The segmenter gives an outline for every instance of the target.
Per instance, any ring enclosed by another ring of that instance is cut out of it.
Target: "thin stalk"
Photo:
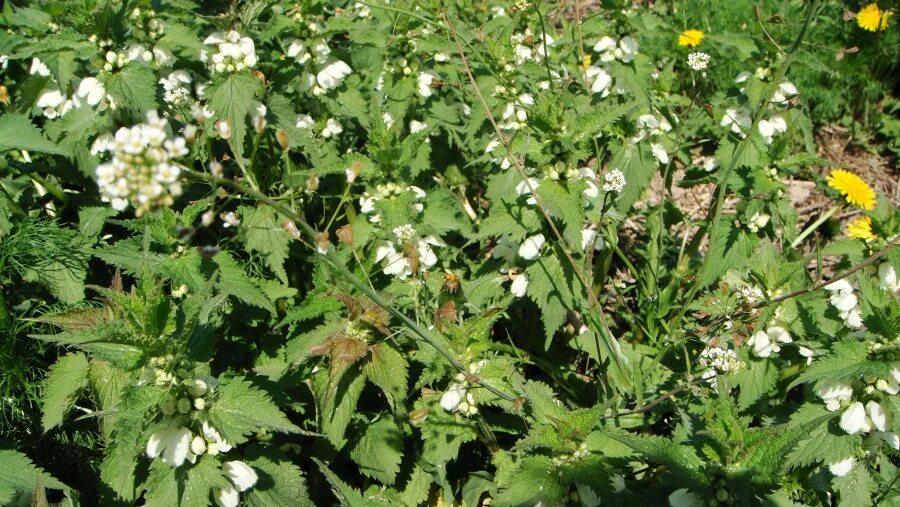
[[[791,244],[791,248],[797,248],[802,243],[804,239],[832,216],[841,206],[836,206],[832,208],[825,214],[820,217],[802,232]]]

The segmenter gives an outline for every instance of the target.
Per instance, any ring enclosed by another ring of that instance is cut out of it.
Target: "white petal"
[[[229,485],[219,489],[214,496],[216,502],[219,507],[237,507],[239,503],[239,494],[237,490]]]
[[[851,457],[846,459],[839,462],[833,463],[829,465],[829,470],[833,475],[841,477],[847,475],[851,470],[854,464],[854,459]]]
[[[241,461],[230,461],[223,464],[223,470],[239,491],[245,491],[252,487],[257,481],[257,475],[253,468]]]
[[[533,260],[539,257],[541,248],[545,241],[543,234],[538,234],[528,238],[523,242],[518,251],[518,255],[527,260]]]
[[[866,411],[865,408],[861,402],[855,402],[843,413],[840,419],[840,427],[850,435],[866,431],[869,425],[867,421]]]
[[[896,433],[890,432],[877,432],[878,437],[879,437],[891,447],[896,450],[900,450],[900,437]]]
[[[874,428],[882,432],[887,431],[888,421],[888,417],[882,406],[877,402],[871,399],[866,405],[866,410]]]
[[[452,383],[443,394],[440,400],[440,404],[443,409],[449,412],[454,411],[462,401],[465,396],[466,392],[465,388],[460,384]]]
[[[146,448],[146,453],[149,458],[156,458],[164,449],[164,444],[166,435],[166,431],[165,430],[159,431],[152,434],[149,439]]]
[[[525,273],[519,273],[516,277],[512,282],[510,287],[510,291],[513,295],[517,297],[521,297],[525,295],[527,290],[529,280]]]
[[[163,462],[171,466],[178,467],[182,465],[187,458],[190,451],[190,443],[193,437],[191,431],[185,428],[179,428],[169,433],[162,457]]]
[[[774,341],[782,343],[791,343],[792,339],[790,333],[784,328],[780,326],[772,326],[767,329],[767,333],[770,338]]]

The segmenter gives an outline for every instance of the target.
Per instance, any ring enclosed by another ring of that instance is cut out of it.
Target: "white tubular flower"
[[[544,235],[539,233],[524,240],[518,250],[518,255],[524,259],[529,260],[537,259],[540,255],[541,248],[545,242]]]
[[[227,32],[216,32],[207,37],[204,41],[205,44],[215,46],[217,50],[209,59],[212,63],[212,70],[216,73],[231,73],[254,67],[257,62],[254,41],[248,37],[243,37],[235,30]]]
[[[445,410],[449,412],[454,412],[466,396],[466,388],[464,384],[455,382],[450,384],[441,397],[440,402],[440,406]]]
[[[743,107],[738,108],[728,108],[725,113],[720,123],[721,126],[730,128],[732,132],[741,136],[742,137],[746,137],[746,132],[752,124],[752,119],[748,110]]]
[[[605,69],[600,67],[592,66],[586,69],[585,73],[587,78],[591,85],[591,92],[595,94],[599,94],[604,98],[609,95],[613,82],[613,76]]]
[[[529,281],[528,277],[526,273],[519,273],[513,278],[510,287],[510,291],[514,296],[519,297],[523,297],[526,293]]]
[[[50,70],[39,58],[35,57],[32,60],[29,72],[30,75],[39,75],[45,77],[50,77]]]
[[[849,434],[868,433],[872,427],[872,422],[867,415],[865,406],[860,402],[854,402],[845,410],[840,419],[840,427]]]
[[[183,427],[179,427],[158,431],[151,435],[146,447],[146,455],[151,458],[161,457],[162,461],[167,464],[174,467],[179,467],[187,460],[194,461],[196,457],[192,451],[190,445],[193,438],[191,431]]]
[[[166,77],[159,80],[159,84],[163,86],[164,92],[163,97],[165,102],[172,106],[177,106],[186,104],[191,97],[190,86],[192,79],[189,73],[183,70],[175,70]]]
[[[188,154],[185,138],[179,137],[168,138],[166,131],[167,121],[158,117],[155,111],[147,113],[147,122],[128,128],[121,128],[116,132],[114,140],[108,143],[105,150],[113,156],[110,162],[98,165],[96,169],[97,183],[104,201],[109,202],[117,209],[123,210],[129,204],[135,207],[136,214],[140,215],[154,208],[172,205],[175,197],[181,194],[181,187],[178,181],[182,168],[175,160]]]
[[[267,120],[266,117],[267,113],[267,109],[265,105],[261,102],[257,102],[255,106],[252,111],[251,118],[251,123],[254,127],[258,134],[261,134],[264,130],[267,124]]]
[[[624,174],[620,169],[616,168],[608,172],[604,176],[604,183],[602,186],[603,191],[608,193],[612,192],[617,194],[622,192],[626,185],[626,180]]]
[[[256,484],[258,477],[253,468],[241,461],[231,461],[223,463],[223,470],[231,481],[239,491],[243,492],[249,489]]]
[[[393,232],[396,237],[396,242],[382,241],[376,249],[376,262],[382,261],[383,274],[395,276],[403,280],[413,273],[413,266],[406,254],[404,248],[411,244],[415,249],[418,256],[418,271],[423,271],[434,266],[437,262],[437,257],[431,246],[445,246],[438,238],[431,236],[420,238],[416,236],[416,232],[410,224],[394,228]]]
[[[830,384],[819,387],[815,392],[826,404],[826,408],[830,411],[836,411],[840,408],[841,402],[848,401],[853,397],[853,388],[848,384],[839,383],[835,384]]]
[[[847,279],[842,279],[825,286],[824,288],[832,293],[829,298],[831,303],[838,311],[845,324],[849,327],[856,329],[862,327],[862,320],[858,305],[858,299],[854,292],[853,287]]]
[[[598,235],[596,230],[591,228],[586,228],[581,230],[581,246],[582,250],[586,250],[590,248],[594,250],[599,250],[603,248],[604,244],[603,238]]]
[[[798,90],[794,84],[785,80],[778,87],[772,97],[771,102],[778,104],[786,104],[790,98],[798,94]]]
[[[432,70],[428,70],[420,73],[417,79],[417,89],[420,96],[426,98],[432,96],[435,90],[432,86],[435,82],[440,80],[439,74]]]
[[[321,133],[322,137],[327,138],[338,135],[343,132],[343,129],[339,122],[333,118],[329,118],[326,122],[326,126]]]
[[[43,91],[36,101],[35,106],[43,110],[42,113],[47,119],[53,119],[63,115],[63,108],[66,102],[66,97],[58,90],[47,90]]]
[[[616,56],[618,58],[623,62],[627,63],[631,62],[638,53],[639,47],[636,40],[629,36],[626,36],[620,39],[618,46],[619,46]]]
[[[780,347],[777,342],[773,341],[765,331],[757,331],[747,342],[748,345],[752,346],[753,353],[758,357],[766,358],[771,356],[773,352],[780,352]]]
[[[427,123],[416,120],[411,120],[409,124],[410,133],[413,134],[424,130],[428,128]]]
[[[840,477],[846,476],[852,469],[855,462],[852,456],[848,458],[838,462],[829,464],[828,467],[830,472],[834,475]]]
[[[207,444],[207,452],[210,454],[216,454],[230,451],[232,448],[221,436],[216,429],[204,421],[202,424],[202,432]]]
[[[773,140],[773,136],[782,134],[787,131],[787,125],[785,120],[779,115],[775,115],[768,119],[761,120],[758,125],[758,129],[763,139],[766,144],[771,144]]]
[[[900,292],[900,281],[898,278],[897,272],[894,266],[890,262],[886,261],[880,264],[878,270],[878,274],[881,288],[886,291],[895,293]]]
[[[806,358],[806,365],[812,364],[814,360],[815,353],[813,350],[803,346],[799,346],[798,351],[801,356]]]
[[[352,69],[345,62],[335,59],[325,65],[316,75],[316,81],[323,91],[328,91],[334,89],[348,76],[352,73]]]
[[[228,485],[217,490],[216,494],[213,496],[216,502],[219,507],[237,507],[240,499],[238,491],[230,485]]]
[[[669,160],[669,157],[665,149],[661,144],[657,143],[651,143],[651,151],[653,155],[658,161],[661,164],[668,164]]]
[[[886,443],[892,448],[896,450],[900,450],[900,436],[892,432],[878,431],[874,434]]]
[[[106,96],[106,91],[103,85],[95,77],[88,77],[81,80],[76,92],[76,96],[83,100],[90,106],[96,106],[100,104]]]
[[[287,56],[295,59],[297,63],[304,64],[312,57],[311,53],[309,52],[305,43],[300,40],[295,40],[291,42],[287,51]]]
[[[670,507],[701,507],[705,505],[702,497],[692,492],[686,488],[681,488],[670,494],[668,499]]]
[[[889,424],[888,416],[881,404],[871,399],[866,405],[866,410],[868,417],[871,422],[874,429],[880,432],[886,432]]]
[[[297,119],[296,126],[297,128],[306,129],[310,129],[315,126],[315,122],[311,116],[307,114],[300,114]]]

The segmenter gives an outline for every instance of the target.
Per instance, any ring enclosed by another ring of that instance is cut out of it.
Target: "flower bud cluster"
[[[450,384],[441,397],[440,402],[441,407],[448,412],[461,414],[465,416],[472,416],[478,413],[473,394],[470,390],[471,384],[463,373],[459,373]],[[471,374],[478,374],[486,363],[486,359],[470,364],[468,370]]]
[[[128,128],[120,128],[112,139],[107,136],[96,149],[106,151],[112,155],[112,161],[99,165],[96,169],[97,182],[103,200],[110,203],[116,210],[124,210],[130,203],[139,215],[156,208],[172,205],[175,197],[181,194],[179,179],[182,168],[175,160],[188,154],[185,138],[169,136],[166,131],[167,121],[159,117],[155,111],[147,112],[147,122]]]
[[[232,30],[227,32],[216,32],[205,38],[204,43],[215,47],[216,51],[210,56],[206,50],[201,51],[200,58],[203,63],[211,63],[211,68],[214,73],[232,73],[255,67],[257,60],[254,41],[248,37],[243,37],[236,31]]]
[[[365,192],[359,200],[360,207],[360,211],[364,214],[370,215],[369,220],[374,223],[381,222],[381,216],[377,211],[375,205],[379,200],[396,198],[408,192],[412,192],[415,202],[410,206],[417,214],[423,212],[424,206],[422,202],[426,196],[426,192],[417,186],[394,183],[390,183],[377,185],[372,192]]]

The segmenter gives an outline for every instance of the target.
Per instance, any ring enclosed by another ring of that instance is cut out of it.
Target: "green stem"
[[[841,207],[835,206],[819,218],[802,232],[791,244],[791,248],[797,248],[802,243],[804,239],[826,221]]]

